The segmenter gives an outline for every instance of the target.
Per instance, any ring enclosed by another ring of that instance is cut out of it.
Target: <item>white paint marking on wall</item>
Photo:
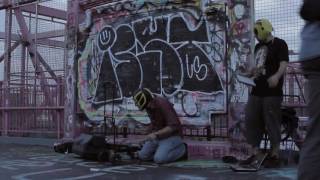
[[[19,180],[32,180],[26,177],[29,177],[27,176],[37,175],[51,173],[62,171],[68,171],[73,169],[71,168],[64,168],[60,169],[55,169],[43,171],[28,173],[17,175],[11,177],[12,179]]]
[[[91,174],[75,177],[66,178],[58,179],[55,180],[74,180],[85,179],[95,177],[102,176],[106,174],[107,173],[93,173],[95,174]]]

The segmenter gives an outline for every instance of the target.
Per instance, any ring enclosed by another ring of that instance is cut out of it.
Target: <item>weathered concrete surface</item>
[[[110,163],[101,163],[83,160],[78,158],[73,154],[60,154],[53,152],[52,148],[44,146],[39,146],[6,144],[0,143],[0,179],[6,180],[9,179],[24,180],[31,179],[40,180],[63,179],[71,180],[84,179],[125,180],[129,179],[154,180],[204,180],[208,179],[223,180],[229,180],[234,179],[238,180],[275,179],[279,180],[292,179],[296,179],[296,167],[286,167],[279,169],[264,169],[256,173],[236,173],[231,171],[227,165],[218,160],[192,160],[185,162],[181,162],[160,166],[153,164],[140,164],[133,162],[126,162],[112,167]]]

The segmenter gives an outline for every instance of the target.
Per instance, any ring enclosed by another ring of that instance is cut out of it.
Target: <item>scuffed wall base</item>
[[[185,141],[188,145],[188,155],[189,159],[220,159],[224,156],[228,156],[232,155],[238,159],[244,159],[248,156],[250,155],[250,148],[247,144],[243,143],[232,143],[229,141],[216,140],[210,141],[201,141],[191,140],[185,139]]]

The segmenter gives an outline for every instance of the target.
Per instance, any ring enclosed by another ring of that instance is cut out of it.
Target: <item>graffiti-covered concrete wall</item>
[[[140,87],[147,87],[154,93],[168,98],[173,104],[184,124],[205,125],[210,124],[211,118],[216,114],[227,113],[230,104],[246,101],[246,87],[237,82],[234,73],[239,65],[246,65],[251,53],[250,8],[250,1],[240,0],[198,1],[164,0],[162,1],[148,0],[112,2],[94,6],[91,1],[90,6],[80,5],[83,11],[81,15],[85,17],[80,23],[78,28],[76,50],[72,56],[75,65],[73,70],[76,78],[77,102],[90,121],[102,121],[104,110],[110,115],[113,108],[117,120],[129,117],[144,123],[149,122],[145,113],[139,111],[134,105],[132,98],[133,93]]]

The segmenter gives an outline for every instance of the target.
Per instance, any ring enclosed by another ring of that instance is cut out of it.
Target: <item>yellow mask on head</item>
[[[149,102],[153,99],[153,95],[151,91],[149,89],[145,88],[141,89],[140,89],[136,92],[135,93],[133,97],[133,99],[135,103],[135,105],[140,109],[138,110],[142,110],[145,109]]]
[[[266,42],[273,29],[273,28],[270,22],[268,21],[270,20],[264,19],[260,19],[256,21],[254,25],[254,32],[256,37],[259,41]]]

